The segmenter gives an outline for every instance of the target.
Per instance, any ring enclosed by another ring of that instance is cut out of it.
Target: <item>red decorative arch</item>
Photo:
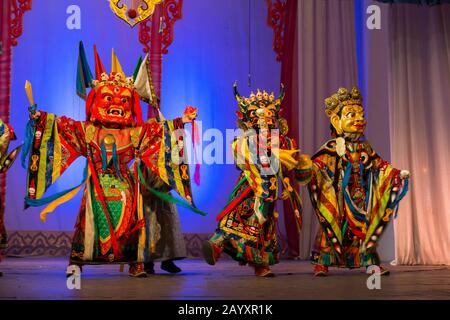
[[[158,97],[161,97],[162,63],[162,59],[163,55],[168,53],[168,47],[172,44],[174,36],[174,23],[182,18],[182,14],[183,0],[165,0],[163,3],[156,6],[152,17],[140,23],[139,30],[139,42],[144,45],[143,52],[149,54],[150,58],[150,65],[155,91]],[[152,112],[149,106],[149,115]]]
[[[25,12],[31,10],[32,6],[32,0],[11,0],[11,19],[10,26],[11,46],[17,46],[17,39],[22,35],[23,31],[23,16]]]
[[[273,48],[277,55],[277,61],[282,61],[283,57],[284,43],[284,35],[286,20],[287,0],[267,0],[268,8],[268,17],[267,24],[274,30]]]
[[[175,22],[182,18],[182,14],[183,0],[165,0],[162,5],[162,11],[159,4],[160,10],[155,10],[155,12],[151,18],[144,21],[140,24],[139,36],[139,40],[144,46],[143,52],[148,53],[152,44],[152,31],[155,30],[160,34],[161,48],[161,54],[167,54],[169,46],[172,44],[173,40],[174,32],[173,30]]]

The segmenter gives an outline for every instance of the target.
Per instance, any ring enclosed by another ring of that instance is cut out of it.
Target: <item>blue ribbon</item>
[[[343,179],[343,191],[345,200],[351,211],[355,219],[368,225],[368,221],[364,215],[359,212],[358,211],[353,205],[351,198],[346,189],[348,185],[351,173],[352,166],[350,162],[348,162],[346,168]]]
[[[372,188],[372,173],[370,170],[368,176],[368,181],[366,191],[366,205],[365,207],[366,211],[367,211],[369,204],[370,193]]]
[[[364,188],[365,188],[364,173],[364,165],[361,161],[360,164],[360,185]]]
[[[343,189],[345,189],[348,185],[352,167],[350,162],[348,162],[344,173],[343,182]]]
[[[101,145],[102,161],[102,169],[104,172],[107,168],[107,154],[105,145],[102,141]]]
[[[117,174],[119,178],[119,179],[123,180],[119,170],[117,155],[117,148],[115,142],[112,146],[112,156],[113,164],[115,168]]]
[[[408,191],[409,189],[409,179],[405,179],[404,181],[404,185],[402,191],[396,198],[388,207],[392,209],[397,207],[399,203],[404,197]],[[397,218],[397,209],[395,212],[394,218]]]
[[[86,181],[87,177],[87,164],[84,170],[82,182],[76,186],[66,190],[62,191],[50,196],[45,198],[35,199],[31,199],[27,197],[26,196],[24,200],[26,206],[37,207],[45,205],[50,203],[57,199],[74,190],[82,185]]]
[[[24,145],[22,149],[21,156],[21,163],[22,167],[26,169],[26,159],[30,152],[34,137],[34,132],[35,120],[29,120],[26,126],[25,131]]]

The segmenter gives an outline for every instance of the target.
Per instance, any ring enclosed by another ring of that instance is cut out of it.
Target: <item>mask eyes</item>
[[[108,95],[107,94],[104,98],[105,101],[112,102],[113,99],[112,96]]]
[[[347,114],[347,118],[354,118],[355,117],[355,113],[354,112],[350,112]]]
[[[121,99],[122,104],[123,103],[126,103],[130,100],[128,98],[124,97]]]

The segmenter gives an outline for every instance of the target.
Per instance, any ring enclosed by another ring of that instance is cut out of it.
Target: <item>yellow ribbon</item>
[[[57,207],[66,202],[72,199],[81,189],[84,185],[83,183],[82,185],[57,199],[53,201],[40,213],[40,217],[41,221],[45,222],[48,214],[53,212]],[[88,181],[90,177],[90,172],[88,172],[88,175],[85,183],[88,183]]]

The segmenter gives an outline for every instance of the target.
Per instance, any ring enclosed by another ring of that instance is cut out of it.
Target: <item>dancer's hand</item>
[[[191,106],[187,106],[185,110],[182,119],[183,123],[187,123],[191,122],[197,118],[198,113],[198,109]]]
[[[402,170],[400,173],[400,178],[403,180],[409,179],[411,175],[409,171],[407,170]]]
[[[37,112],[31,112],[29,113],[30,119],[38,119],[40,117],[41,113],[40,111],[35,111]]]

